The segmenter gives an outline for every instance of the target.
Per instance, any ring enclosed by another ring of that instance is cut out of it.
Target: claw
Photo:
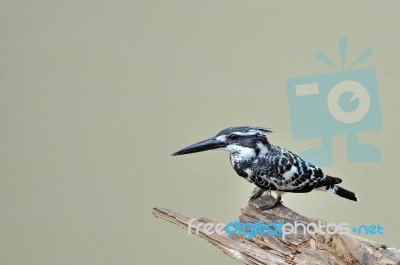
[[[257,192],[252,195],[249,200],[251,201],[256,199],[260,197],[265,191],[264,189],[260,188],[259,188]]]
[[[282,203],[281,199],[281,195],[279,193],[278,195],[275,202],[271,205],[265,205],[258,208],[257,211],[260,212],[266,210],[268,210],[274,208],[278,206]]]

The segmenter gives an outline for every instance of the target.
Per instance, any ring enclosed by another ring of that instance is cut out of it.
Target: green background
[[[349,38],[348,57],[351,62],[368,46],[375,52],[373,56],[355,68],[376,68],[383,125],[383,130],[359,134],[360,141],[377,145],[382,150],[382,161],[378,163],[348,163],[345,158],[346,136],[334,137],[333,166],[324,169],[328,174],[343,178],[343,186],[359,194],[362,202],[356,203],[320,192],[286,195],[283,200],[286,205],[307,216],[321,218],[331,222],[348,222],[353,225],[381,224],[385,235],[367,237],[399,248],[398,211],[400,181],[398,176],[399,124],[398,114],[399,90],[400,4],[396,1],[249,1],[227,0],[215,1],[14,1],[2,0],[0,7],[0,264],[176,264],[239,264],[204,241],[152,216],[152,206],[168,207],[191,217],[208,217],[218,222],[235,221],[254,187],[234,174],[225,152],[210,152],[180,157],[170,157],[171,153],[185,146],[214,135],[223,128],[236,125],[253,125],[274,128],[270,141],[296,152],[319,145],[319,139],[297,141],[292,138],[285,82],[289,77],[332,72],[336,71],[314,58],[315,50],[320,49],[339,63],[338,37]]]

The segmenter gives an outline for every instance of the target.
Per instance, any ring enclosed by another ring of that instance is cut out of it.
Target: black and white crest
[[[240,126],[242,127],[233,127],[227,128],[218,133],[217,136],[224,135],[228,135],[232,133],[251,136],[252,135],[262,135],[266,136],[268,133],[272,133],[272,130],[264,128],[258,127],[244,126]]]

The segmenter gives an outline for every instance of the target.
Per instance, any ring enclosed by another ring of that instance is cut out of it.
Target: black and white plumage
[[[214,137],[187,147],[173,154],[174,155],[180,155],[198,152],[215,149],[220,149],[227,150],[230,154],[230,160],[233,167],[237,174],[259,187],[259,191],[252,196],[252,200],[258,197],[265,191],[273,191],[277,193],[277,201],[272,205],[264,206],[259,209],[264,210],[273,208],[281,203],[281,194],[287,192],[304,193],[309,192],[315,189],[329,192],[354,201],[358,201],[357,196],[352,192],[338,186],[342,181],[341,179],[324,174],[320,168],[304,160],[295,154],[279,146],[271,144],[268,140],[267,135],[272,132],[265,128],[244,126],[242,127],[232,127],[223,130]]]

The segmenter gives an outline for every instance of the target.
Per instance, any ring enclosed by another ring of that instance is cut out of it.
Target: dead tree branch
[[[226,254],[245,264],[257,265],[262,264],[372,264],[393,264],[400,265],[400,250],[376,243],[366,239],[349,234],[336,234],[330,235],[327,233],[324,235],[320,233],[312,234],[302,233],[301,226],[297,234],[287,235],[284,239],[278,235],[273,235],[269,234],[263,235],[258,234],[249,240],[245,239],[245,235],[230,235],[226,233],[221,235],[216,233],[210,234],[204,232],[204,225],[200,227],[198,235],[220,249]],[[257,208],[266,203],[273,203],[274,198],[268,194],[248,203],[245,208],[241,210],[239,221],[243,223],[249,222],[254,224],[260,220],[265,224],[272,222],[276,223],[281,220],[284,223],[302,223],[306,225],[312,222],[326,224],[325,221],[305,217],[282,205],[273,209],[261,213],[257,211]],[[190,219],[178,213],[166,209],[155,207],[152,213],[157,217],[175,224],[187,230]],[[200,223],[217,223],[205,218],[200,218],[192,223],[192,233],[195,234],[195,226]]]

